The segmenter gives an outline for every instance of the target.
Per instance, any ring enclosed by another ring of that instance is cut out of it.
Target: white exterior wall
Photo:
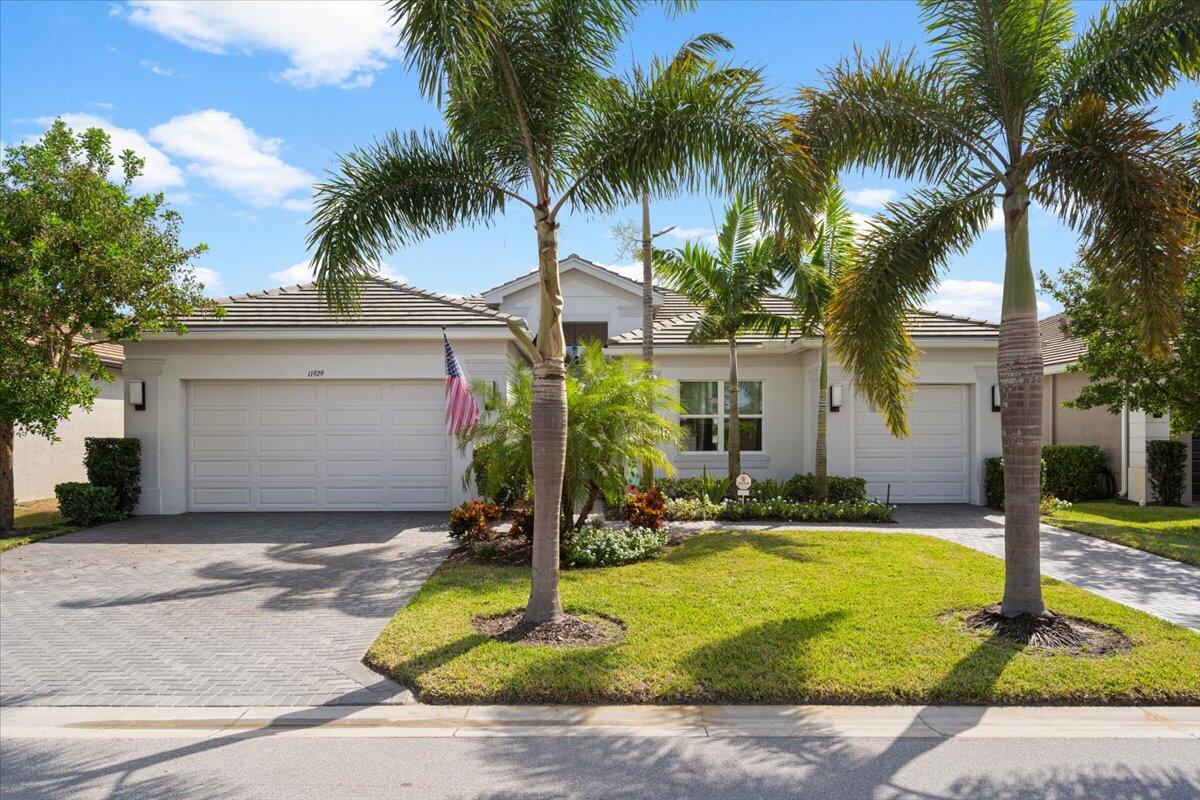
[[[564,297],[564,322],[604,322],[608,324],[608,335],[612,337],[642,327],[642,299],[640,293],[625,290],[576,269],[563,271],[561,278]],[[540,286],[536,283],[506,296],[500,304],[500,312],[524,318],[530,331],[537,332],[540,315]]]
[[[100,391],[89,413],[79,408],[57,426],[58,441],[53,441],[40,436],[26,435],[15,437],[14,452],[15,499],[17,503],[54,497],[54,486],[60,483],[87,480],[83,463],[84,455],[84,439],[88,437],[121,437],[124,429],[123,383],[120,371],[110,373],[114,378],[113,383],[97,382]]]
[[[330,331],[309,335],[322,338],[266,339],[216,339],[193,333],[182,339],[152,340],[126,344],[125,380],[143,380],[146,384],[146,409],[139,411],[125,403],[125,435],[141,438],[143,446],[142,498],[136,511],[140,514],[173,514],[187,511],[187,381],[200,380],[308,380],[310,371],[322,370],[323,376],[311,380],[402,379],[445,380],[444,355],[440,332],[427,338],[388,338],[355,332],[348,336]],[[498,332],[485,334],[490,338],[470,339],[471,332],[450,333],[461,366],[469,378],[504,381],[509,360],[509,343]],[[461,486],[461,475],[469,459],[453,449],[451,467],[451,502],[459,503],[468,496]]]
[[[753,348],[739,349],[739,379],[764,381],[763,453],[742,453],[743,470],[755,478],[784,480],[799,472],[811,472],[815,465],[815,439],[820,352],[814,349],[788,354],[753,355]],[[1000,413],[991,411],[991,386],[996,382],[995,347],[930,348],[918,363],[917,383],[966,385],[968,391],[971,421],[968,453],[970,502],[983,505],[982,460],[1001,454]],[[835,362],[830,369],[830,385],[840,384],[843,388],[841,411],[827,415],[828,469],[832,475],[856,475],[854,448],[855,389]],[[672,380],[727,380],[729,358],[724,354],[673,354],[663,347],[655,351],[655,371]],[[698,475],[703,468],[723,474],[727,465],[726,453],[680,454],[672,448],[667,452],[682,477]]]
[[[1147,468],[1147,442],[1151,440],[1163,440],[1170,439],[1169,418],[1165,415],[1159,419],[1143,411],[1131,410],[1129,414],[1129,441],[1128,446],[1129,460],[1127,474],[1128,500],[1144,504],[1158,500],[1150,485]],[[1184,502],[1189,501],[1189,487],[1185,486]]]

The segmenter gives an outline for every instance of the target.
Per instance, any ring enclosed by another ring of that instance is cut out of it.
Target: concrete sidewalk
[[[579,736],[844,738],[1068,738],[1200,739],[1200,707],[1003,707],[957,706],[412,706],[218,707],[154,708],[120,707],[0,707],[0,738],[179,738],[196,739],[248,735],[275,735],[317,737],[478,737]]]

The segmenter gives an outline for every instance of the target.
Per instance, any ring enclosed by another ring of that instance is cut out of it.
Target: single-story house
[[[63,482],[87,480],[84,465],[84,438],[89,437],[119,437],[123,435],[125,416],[124,392],[122,374],[124,355],[120,344],[93,344],[95,352],[112,377],[112,382],[96,381],[100,392],[89,411],[78,408],[66,419],[58,423],[56,440],[34,435],[18,435],[14,442],[14,471],[15,499],[18,503],[54,497],[54,486]]]
[[[143,440],[143,492],[138,514],[170,514],[190,511],[361,509],[445,509],[471,496],[462,479],[468,463],[446,435],[443,420],[444,365],[443,326],[468,377],[504,383],[509,365],[523,357],[507,325],[513,319],[537,330],[538,282],[533,272],[468,298],[455,298],[382,279],[372,280],[363,291],[361,315],[350,319],[328,313],[312,283],[221,299],[227,315],[189,318],[187,335],[153,334],[126,345],[125,379],[145,394],[141,406],[125,403],[125,433]],[[895,502],[982,503],[982,459],[1000,453],[1000,416],[992,404],[998,325],[922,310],[907,321],[921,357],[908,439],[895,439],[835,364],[831,370],[831,393],[837,402],[828,419],[830,473],[864,475],[871,494]],[[819,339],[747,334],[740,339],[744,468],[752,477],[783,479],[813,469]],[[665,288],[654,289],[656,370],[679,382],[686,442],[669,455],[682,475],[725,470],[723,385],[729,369],[725,344],[694,346],[687,341],[697,311],[685,298]],[[641,283],[572,254],[561,262],[568,345],[599,338],[613,355],[640,353]],[[786,311],[786,299],[768,301]]]
[[[1107,454],[1109,467],[1117,480],[1119,494],[1142,504],[1155,500],[1147,475],[1147,441],[1172,438],[1169,428],[1169,418],[1127,408],[1116,415],[1104,408],[1076,409],[1063,407],[1062,402],[1075,398],[1088,381],[1086,373],[1067,371],[1085,352],[1085,343],[1068,335],[1062,327],[1068,318],[1063,314],[1057,314],[1040,321],[1044,368],[1043,433],[1046,444],[1092,444],[1100,446]],[[1200,503],[1200,433],[1189,433],[1177,437],[1189,444],[1188,475],[1185,481],[1183,503]]]

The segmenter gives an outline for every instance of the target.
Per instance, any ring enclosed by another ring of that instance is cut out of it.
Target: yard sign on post
[[[750,493],[750,488],[752,484],[752,477],[745,473],[738,475],[735,481],[738,496],[744,500],[747,499]]]

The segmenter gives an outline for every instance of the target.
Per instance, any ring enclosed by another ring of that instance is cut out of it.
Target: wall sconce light
[[[130,380],[128,383],[128,398],[131,405],[137,410],[145,410],[145,382],[141,380]]]
[[[1001,412],[1001,402],[999,386],[997,385],[992,385],[991,390],[991,396],[992,412]]]
[[[839,412],[842,402],[842,387],[839,385],[831,385],[829,388],[829,408],[831,412]]]

